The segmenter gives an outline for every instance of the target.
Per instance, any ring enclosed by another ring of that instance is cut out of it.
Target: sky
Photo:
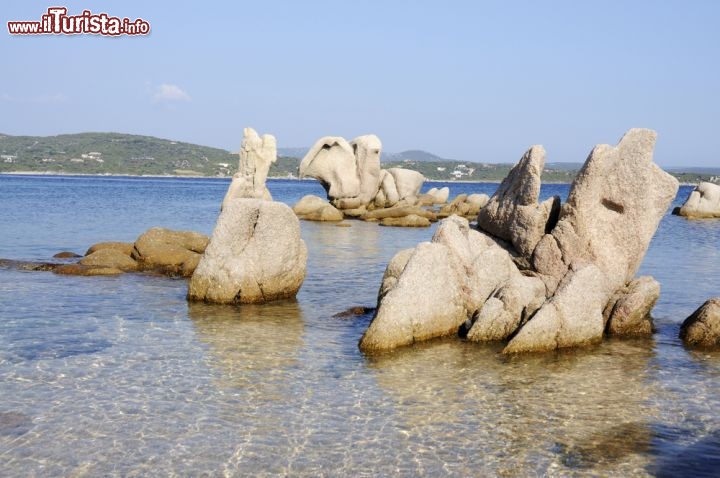
[[[378,134],[387,153],[419,148],[445,158],[481,162],[516,162],[531,144],[544,144],[548,162],[583,162],[595,143],[615,144],[629,127],[647,127],[659,132],[654,159],[661,167],[720,166],[713,139],[720,131],[720,2],[709,0],[561,1],[287,0],[215,2],[82,1],[64,1],[70,16],[86,10],[132,20],[142,18],[152,27],[148,35],[110,37],[98,35],[10,35],[7,21],[39,21],[55,3],[28,1],[3,3],[0,13],[0,133],[14,135],[50,135],[85,132],[116,132],[147,135],[238,151],[244,126],[275,135],[279,147],[309,147],[322,136],[342,136],[349,140],[362,134]]]

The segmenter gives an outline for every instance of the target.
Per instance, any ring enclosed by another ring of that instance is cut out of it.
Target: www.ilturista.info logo
[[[150,24],[141,18],[131,21],[127,18],[110,17],[106,13],[94,14],[89,10],[85,10],[79,15],[68,16],[66,7],[51,7],[47,9],[47,14],[42,15],[41,21],[11,21],[7,22],[9,33],[15,35],[62,34],[91,34],[115,36],[124,35],[147,35],[150,31]]]

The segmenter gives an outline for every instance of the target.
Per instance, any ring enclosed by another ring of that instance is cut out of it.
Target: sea
[[[61,276],[46,272],[0,268],[0,477],[278,476],[326,477],[523,476],[720,476],[720,352],[687,350],[677,336],[681,322],[706,300],[720,294],[720,220],[687,220],[667,212],[646,254],[639,274],[654,276],[662,285],[662,295],[653,312],[657,332],[649,339],[610,339],[590,348],[505,357],[499,344],[480,345],[455,338],[439,339],[379,355],[365,356],[356,346],[373,315],[336,316],[354,306],[374,307],[385,266],[397,251],[430,240],[435,228],[392,228],[351,220],[348,227],[301,221],[302,236],[309,250],[307,277],[295,300],[262,305],[222,306],[186,302],[187,280],[140,274],[100,277]],[[83,254],[90,245],[104,241],[132,241],[153,226],[211,234],[229,178],[163,178],[0,175],[0,258],[28,261],[48,261],[60,250]],[[306,194],[325,195],[316,181],[268,180],[274,199],[292,205]],[[494,193],[497,183],[426,183],[423,188],[449,186],[452,197],[461,193]],[[540,196],[567,195],[569,185],[544,185]],[[683,203],[693,187],[682,185],[673,206]]]

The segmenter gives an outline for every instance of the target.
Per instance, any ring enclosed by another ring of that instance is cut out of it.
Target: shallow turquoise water
[[[666,215],[641,268],[662,282],[663,295],[655,310],[658,332],[652,340],[609,341],[588,350],[506,358],[498,354],[499,348],[443,339],[378,357],[365,357],[356,345],[370,318],[340,319],[331,316],[354,305],[373,306],[385,264],[396,251],[432,237],[432,229],[395,229],[354,221],[349,229],[303,221],[301,230],[309,249],[308,276],[296,300],[263,306],[228,307],[186,303],[186,281],[138,275],[87,278],[0,269],[0,476],[516,476],[541,475],[564,476],[713,476],[720,467],[720,353],[689,352],[677,338],[679,323],[706,299],[720,294],[720,221],[691,221]],[[45,260],[60,250],[82,252],[93,243],[108,240],[132,240],[152,225],[211,233],[228,180],[211,179],[87,178],[0,176],[0,258]],[[323,194],[316,182],[270,181],[273,197],[291,204],[305,194]],[[493,192],[495,184],[450,184],[451,192]],[[543,188],[543,195],[567,194],[567,185]],[[682,187],[676,202],[681,204],[691,189]]]

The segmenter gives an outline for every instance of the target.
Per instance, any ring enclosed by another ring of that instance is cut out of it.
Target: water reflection
[[[188,303],[188,314],[192,320],[200,341],[210,346],[211,361],[221,372],[222,386],[278,395],[285,393],[285,373],[297,365],[298,352],[303,347],[304,322],[299,304],[295,301],[280,301],[269,304],[233,306],[229,305],[215,305],[200,303]]]
[[[374,372],[378,384],[389,392],[403,410],[402,418],[421,446],[431,446],[431,441],[451,437],[457,458],[467,458],[467,454],[485,454],[486,473],[505,475],[557,472],[570,469],[591,469],[603,473],[635,474],[653,462],[649,451],[657,414],[648,401],[655,389],[647,379],[649,364],[654,355],[652,341],[609,341],[593,349],[563,351],[556,354],[503,358],[496,347],[486,347],[449,341],[432,342],[382,356],[368,358],[368,365]]]

